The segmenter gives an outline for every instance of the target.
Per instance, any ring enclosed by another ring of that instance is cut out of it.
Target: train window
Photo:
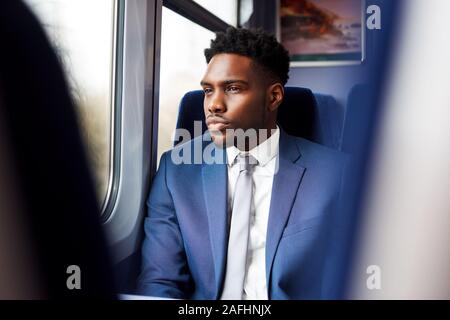
[[[176,124],[179,103],[183,95],[187,92],[193,90],[200,89],[200,80],[206,68],[206,63],[203,51],[214,37],[214,33],[206,29],[175,13],[169,9],[163,7],[162,12],[162,21],[160,79],[159,121],[158,138],[158,160],[164,151],[170,149],[173,143],[172,135]]]
[[[236,27],[237,23],[237,13],[238,1],[236,0],[219,1],[215,0],[194,0],[194,1],[227,23]]]
[[[112,137],[111,133],[113,117],[114,81],[114,46],[116,7],[118,1],[104,0],[99,1],[81,0],[74,1],[68,0],[25,0],[34,13],[38,16],[63,64],[72,93],[77,106],[79,121],[91,165],[95,178],[98,200],[105,205],[112,176],[111,168],[112,144]]]
[[[237,24],[241,27],[245,25],[249,20],[254,10],[253,5],[253,0],[240,0],[239,2],[238,15],[239,19]]]

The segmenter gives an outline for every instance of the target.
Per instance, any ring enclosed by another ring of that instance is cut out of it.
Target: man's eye
[[[205,94],[208,94],[212,92],[212,89],[208,88],[204,88],[203,90]]]
[[[235,86],[230,86],[229,88],[228,86],[228,91],[233,92],[231,93],[236,93],[240,92],[240,88]]]

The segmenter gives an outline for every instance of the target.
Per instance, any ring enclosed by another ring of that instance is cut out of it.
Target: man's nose
[[[218,92],[219,93],[215,93],[211,98],[208,105],[208,111],[211,113],[222,113],[226,111],[226,109],[222,94]]]

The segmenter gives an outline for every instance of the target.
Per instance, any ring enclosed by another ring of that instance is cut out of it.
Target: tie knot
[[[257,159],[256,159],[252,156],[249,154],[239,154],[236,159],[237,163],[239,164],[240,170],[241,171],[247,171],[251,172],[252,170],[258,163]]]

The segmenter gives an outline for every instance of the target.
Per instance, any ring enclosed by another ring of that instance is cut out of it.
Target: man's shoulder
[[[204,134],[182,143],[175,146],[171,149],[163,153],[161,157],[161,161],[166,161],[167,167],[186,168],[193,169],[205,164],[211,164],[215,163],[217,164],[224,163],[223,154],[214,144],[210,138]]]
[[[345,165],[349,160],[349,155],[339,150],[328,147],[309,140],[301,137],[289,136],[296,144],[304,161],[315,163],[333,163],[337,165]]]
[[[313,175],[315,180],[321,183],[325,181],[336,181],[338,186],[342,183],[343,179],[347,179],[351,165],[352,160],[350,155],[341,151],[331,148],[303,138],[295,137],[293,139],[297,145],[300,155],[297,163],[305,168],[309,173]]]

